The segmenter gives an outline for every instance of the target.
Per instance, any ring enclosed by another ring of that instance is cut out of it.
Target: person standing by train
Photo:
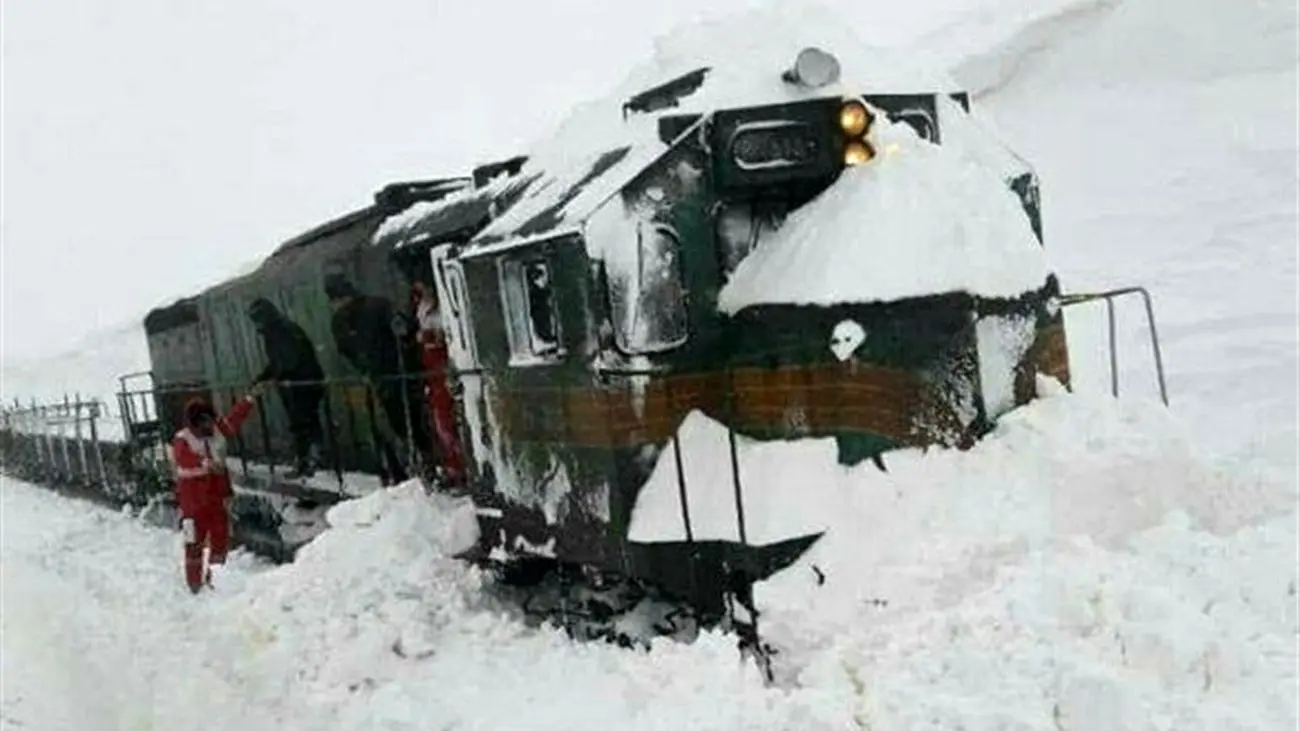
[[[253,409],[256,400],[264,392],[265,382],[259,382],[222,417],[218,417],[212,405],[202,398],[191,399],[184,408],[184,428],[176,432],[167,453],[175,474],[175,494],[181,517],[181,529],[184,539],[184,579],[192,593],[198,593],[204,585],[212,586],[212,568],[224,566],[230,538],[230,507],[233,496],[233,489],[226,464],[227,440],[236,434]],[[204,565],[204,545],[208,548],[208,562]]]
[[[319,408],[325,397],[324,374],[313,344],[303,328],[287,317],[266,298],[258,298],[250,304],[248,315],[263,342],[268,366],[255,378],[255,382],[274,381],[288,418],[289,430],[293,440],[294,470],[288,476],[292,478],[311,477],[319,463],[318,454],[325,441]]]
[[[422,455],[426,455],[431,445],[428,426],[418,412],[423,389],[418,376],[420,369],[419,356],[409,332],[408,318],[400,314],[388,299],[361,293],[345,275],[339,272],[331,272],[325,276],[324,289],[332,310],[331,329],[337,351],[347,361],[370,383],[393,433]],[[381,438],[380,448],[388,465],[388,480],[398,482],[409,478],[408,469],[391,445]]]
[[[449,354],[442,317],[434,288],[416,280],[411,287],[418,327],[417,339],[421,347],[421,358],[426,382],[425,386],[431,422],[440,447],[442,466],[446,480],[453,485],[463,483],[465,476],[459,438],[455,425],[454,402],[447,373]]]

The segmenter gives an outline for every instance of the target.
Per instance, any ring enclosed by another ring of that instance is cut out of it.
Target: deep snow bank
[[[236,675],[251,679],[245,690],[253,697],[272,705],[318,692],[344,691],[391,677],[395,664],[433,651],[429,633],[451,615],[465,612],[465,603],[478,587],[475,577],[451,557],[477,540],[473,509],[467,501],[426,495],[420,482],[412,481],[334,506],[325,515],[330,528],[300,550],[293,564],[252,578],[244,595],[233,598],[227,610],[230,645],[227,659]],[[288,675],[267,672],[266,668],[291,671]]]
[[[331,511],[331,527],[292,565],[263,573],[222,610],[217,636],[226,670],[254,700],[330,728],[417,729],[459,723],[465,728],[575,728],[848,728],[1056,728],[1280,728],[1295,720],[1295,496],[1287,487],[1217,470],[1186,441],[1179,426],[1162,409],[1048,391],[1048,397],[1006,418],[993,436],[969,452],[911,450],[890,455],[888,475],[868,465],[848,470],[824,459],[815,442],[764,445],[784,484],[746,483],[750,492],[772,488],[771,508],[823,526],[827,534],[802,561],[757,588],[763,631],[778,647],[783,689],[763,689],[751,666],[738,666],[732,639],[708,633],[690,647],[663,642],[650,655],[570,642],[552,630],[529,630],[514,608],[493,599],[479,574],[447,557],[474,534],[468,506],[408,486],[342,504]]]
[[[970,452],[913,450],[889,457],[890,473],[790,458],[818,451],[798,442],[770,446],[803,481],[782,493],[785,506],[825,525],[827,534],[801,562],[756,588],[764,636],[778,645],[782,688],[764,689],[753,667],[738,662],[732,638],[707,633],[691,646],[662,642],[649,654],[568,642],[558,631],[529,629],[514,606],[496,601],[478,572],[448,557],[475,536],[470,505],[406,485],[340,504],[329,511],[330,527],[289,566],[254,570],[241,558],[222,592],[195,599],[181,589],[176,535],[7,481],[3,492],[5,600],[54,612],[5,612],[4,660],[9,671],[33,666],[33,645],[14,641],[15,633],[64,638],[33,679],[62,677],[102,692],[86,696],[114,729],[148,718],[176,729],[235,727],[338,729],[828,729],[1276,729],[1296,725],[1296,496],[1285,487],[1215,470],[1199,456],[1165,412],[1149,407],[1078,395],[1054,394],[1004,419],[997,432]],[[33,710],[42,686],[5,684],[5,707]],[[77,674],[57,667],[76,660]],[[114,672],[128,654],[132,667]]]
[[[1028,78],[1051,78],[1066,88],[1154,81],[1206,81],[1232,75],[1256,74],[1293,66],[1300,54],[1297,48],[1300,20],[1291,0],[1258,0],[1248,3],[1229,0],[1001,0],[972,0],[963,10],[909,44],[910,50],[949,72],[961,88],[981,98]]]
[[[1135,535],[1158,526],[1168,515],[1182,512],[1195,530],[1221,537],[1294,509],[1297,497],[1293,485],[1219,469],[1186,438],[1183,428],[1164,410],[1097,397],[1056,393],[1004,416],[995,431],[971,451],[910,449],[886,454],[887,475],[866,464],[853,469],[809,466],[824,484],[820,517],[827,533],[797,567],[778,575],[761,590],[775,606],[817,619],[810,623],[830,629],[856,620],[862,595],[884,599],[897,612],[947,606],[979,584],[994,565],[1079,538],[1110,551],[1124,551]],[[817,586],[814,564],[826,577],[825,586]],[[1041,384],[1049,390],[1056,382],[1043,378]]]

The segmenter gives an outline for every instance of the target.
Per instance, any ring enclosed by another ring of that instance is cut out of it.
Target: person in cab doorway
[[[421,347],[421,362],[425,376],[425,392],[430,419],[439,449],[444,480],[453,485],[461,485],[465,479],[463,457],[455,421],[455,404],[448,377],[449,351],[445,329],[435,289],[423,282],[417,281],[412,284],[412,296],[418,328],[417,339]]]
[[[324,375],[314,345],[302,327],[287,317],[266,298],[258,298],[250,304],[248,315],[262,340],[268,364],[256,378],[257,382],[274,381],[288,418],[288,425],[293,441],[294,469],[288,476],[292,478],[312,477],[319,465],[319,450],[323,448],[324,434],[319,408],[325,397]]]
[[[385,483],[399,483],[409,478],[408,466],[397,450],[409,445],[426,455],[431,444],[428,426],[418,411],[422,395],[422,387],[418,375],[421,369],[419,354],[413,337],[406,335],[408,318],[399,313],[388,299],[361,293],[345,275],[332,271],[324,279],[324,290],[332,310],[331,330],[339,355],[370,383],[387,420],[400,445],[393,445],[382,439],[380,448],[388,465]],[[400,323],[402,332],[395,329]]]
[[[218,417],[211,404],[200,398],[190,400],[184,409],[184,427],[173,437],[168,454],[175,472],[175,492],[181,518],[181,530],[184,537],[184,570],[186,583],[192,592],[197,593],[206,585],[212,587],[212,568],[224,566],[230,538],[230,508],[233,490],[226,463],[227,439],[235,435],[254,408],[255,401],[264,392],[265,382],[259,382],[222,417]],[[207,566],[203,565],[205,545],[208,550]]]

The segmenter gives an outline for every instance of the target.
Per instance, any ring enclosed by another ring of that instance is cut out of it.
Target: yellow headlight
[[[844,164],[848,166],[860,165],[869,161],[876,155],[869,144],[858,141],[853,141],[846,145],[844,149]]]
[[[863,134],[866,130],[870,121],[870,114],[864,105],[854,100],[846,103],[840,108],[839,119],[840,127],[845,134],[851,137],[857,137]]]

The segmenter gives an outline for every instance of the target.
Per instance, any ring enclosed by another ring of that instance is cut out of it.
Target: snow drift
[[[991,438],[967,452],[914,450],[893,457],[887,476],[869,465],[852,468],[802,464],[818,485],[801,499],[826,527],[826,535],[802,561],[756,588],[764,636],[779,646],[780,689],[765,689],[751,664],[738,664],[733,638],[707,632],[692,646],[661,640],[650,654],[570,641],[555,629],[529,629],[514,606],[495,599],[482,574],[449,557],[475,537],[468,503],[426,493],[414,483],[341,504],[329,512],[330,527],[292,564],[267,570],[238,557],[235,577],[216,594],[193,601],[181,590],[176,536],[11,482],[0,493],[5,514],[26,526],[3,537],[7,600],[51,607],[41,623],[94,628],[108,643],[129,642],[135,662],[109,672],[100,664],[82,664],[123,718],[167,720],[173,729],[231,721],[318,729],[529,728],[889,729],[934,728],[1287,728],[1296,723],[1296,591],[1294,490],[1219,471],[1198,456],[1168,415],[1154,408],[1057,392],[1004,419]],[[152,717],[142,687],[161,698],[198,691],[190,675],[167,673],[179,636],[191,657],[203,658],[203,681],[211,698],[239,699],[239,706],[169,703]],[[7,683],[5,703],[39,726],[39,697],[12,698]],[[5,663],[35,662],[31,647],[6,641]],[[58,604],[44,586],[54,580],[84,600]],[[801,446],[771,445],[797,463]],[[49,556],[51,540],[67,549]]]

